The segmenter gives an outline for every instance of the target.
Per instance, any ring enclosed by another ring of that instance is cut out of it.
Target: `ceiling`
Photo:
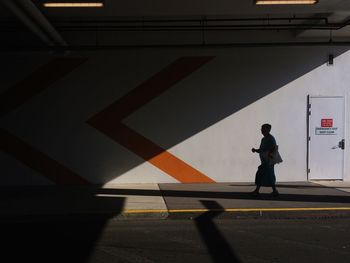
[[[0,0],[0,31],[3,36],[0,46],[11,47],[94,46],[111,46],[156,45],[219,44],[256,43],[327,42],[331,41],[348,43],[350,39],[350,30],[348,25],[350,17],[350,0],[321,0],[315,5],[307,6],[303,5],[269,6],[255,6],[252,0],[179,0],[175,1],[153,0],[130,0],[126,1],[112,0],[105,0],[105,8],[43,8],[41,0],[36,1],[24,0]]]
[[[153,0],[130,0],[126,1],[112,0],[105,0],[105,8],[92,10],[74,9],[67,10],[57,9],[47,9],[42,11],[49,16],[58,16],[56,17],[73,16],[83,17],[87,16],[102,17],[107,16],[111,17],[120,16],[197,16],[220,15],[228,16],[232,15],[239,16],[248,16],[274,14],[303,14],[326,13],[350,12],[350,1],[346,0],[320,0],[317,5],[305,6],[255,6],[253,0],[180,0],[175,1]]]

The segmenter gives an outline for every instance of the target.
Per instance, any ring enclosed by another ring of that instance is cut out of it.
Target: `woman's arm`
[[[252,148],[252,152],[254,153],[255,152],[260,153],[262,151],[259,149]]]

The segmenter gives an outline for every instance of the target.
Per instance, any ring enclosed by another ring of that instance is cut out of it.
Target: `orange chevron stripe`
[[[40,67],[31,74],[0,95],[0,116],[1,116],[19,107],[23,104],[42,91],[46,89],[52,84],[68,74],[87,60],[84,58],[57,58],[50,61],[46,64]],[[63,185],[72,184],[84,185],[89,183],[88,181],[48,156],[17,137],[2,129],[0,129],[0,149],[6,153],[14,157],[29,167],[35,170],[53,182]]]
[[[147,161],[149,162],[174,178],[183,183],[199,183],[197,182],[204,183],[214,183],[214,180],[213,180],[175,156],[166,151],[165,151]]]
[[[4,130],[0,128],[0,148],[8,154],[13,156],[20,161],[29,167],[39,172],[47,178],[53,182],[63,185],[70,184],[75,184],[82,185],[89,184],[89,182],[51,158],[22,140]]]
[[[185,183],[192,183],[197,182],[210,183],[214,181],[202,173],[148,139],[144,137],[125,125],[121,123],[122,120],[150,101],[157,97],[177,83],[185,78],[205,64],[210,61],[213,57],[184,57],[177,60],[146,81],[142,83],[133,90],[87,121],[91,125],[115,141],[174,178],[180,182]]]
[[[15,109],[23,104],[37,94],[46,89],[52,84],[66,75],[83,63],[88,59],[82,58],[55,58],[38,68],[32,73],[28,76],[3,93],[0,94],[0,116],[1,116]]]

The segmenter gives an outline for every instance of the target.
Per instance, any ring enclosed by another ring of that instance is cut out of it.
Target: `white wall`
[[[133,49],[71,53],[70,56],[88,57],[88,61],[15,110],[2,117],[0,127],[10,132],[92,183],[122,183],[177,182],[176,180],[104,135],[85,122],[91,117],[180,57],[189,56],[213,56],[214,59],[126,118],[123,123],[170,152],[217,182],[253,182],[259,157],[250,152],[251,147],[258,147],[261,139],[260,125],[267,122],[273,124],[272,133],[277,139],[284,162],[276,167],[277,181],[306,181],[307,129],[306,115],[307,95],[331,95],[346,96],[348,108],[350,76],[347,71],[350,65],[350,52],[341,47],[263,47],[259,48]],[[49,59],[51,54],[31,54],[2,54],[3,67],[8,68],[7,74],[0,79],[0,90],[4,91]],[[6,168],[0,184],[44,184],[50,182],[36,171],[25,166],[3,151],[0,155],[1,166]],[[325,64],[329,52],[339,54],[333,67]],[[345,180],[350,180],[348,173],[350,160],[347,154]],[[22,70],[14,70],[21,60],[27,62],[21,65]],[[348,114],[346,121],[347,128],[350,120]],[[348,128],[346,138],[350,138]]]

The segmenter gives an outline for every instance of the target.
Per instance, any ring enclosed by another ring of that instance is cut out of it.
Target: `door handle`
[[[338,145],[332,147],[332,149],[338,149],[339,148],[343,150],[345,149],[345,141],[343,138],[338,144]]]

